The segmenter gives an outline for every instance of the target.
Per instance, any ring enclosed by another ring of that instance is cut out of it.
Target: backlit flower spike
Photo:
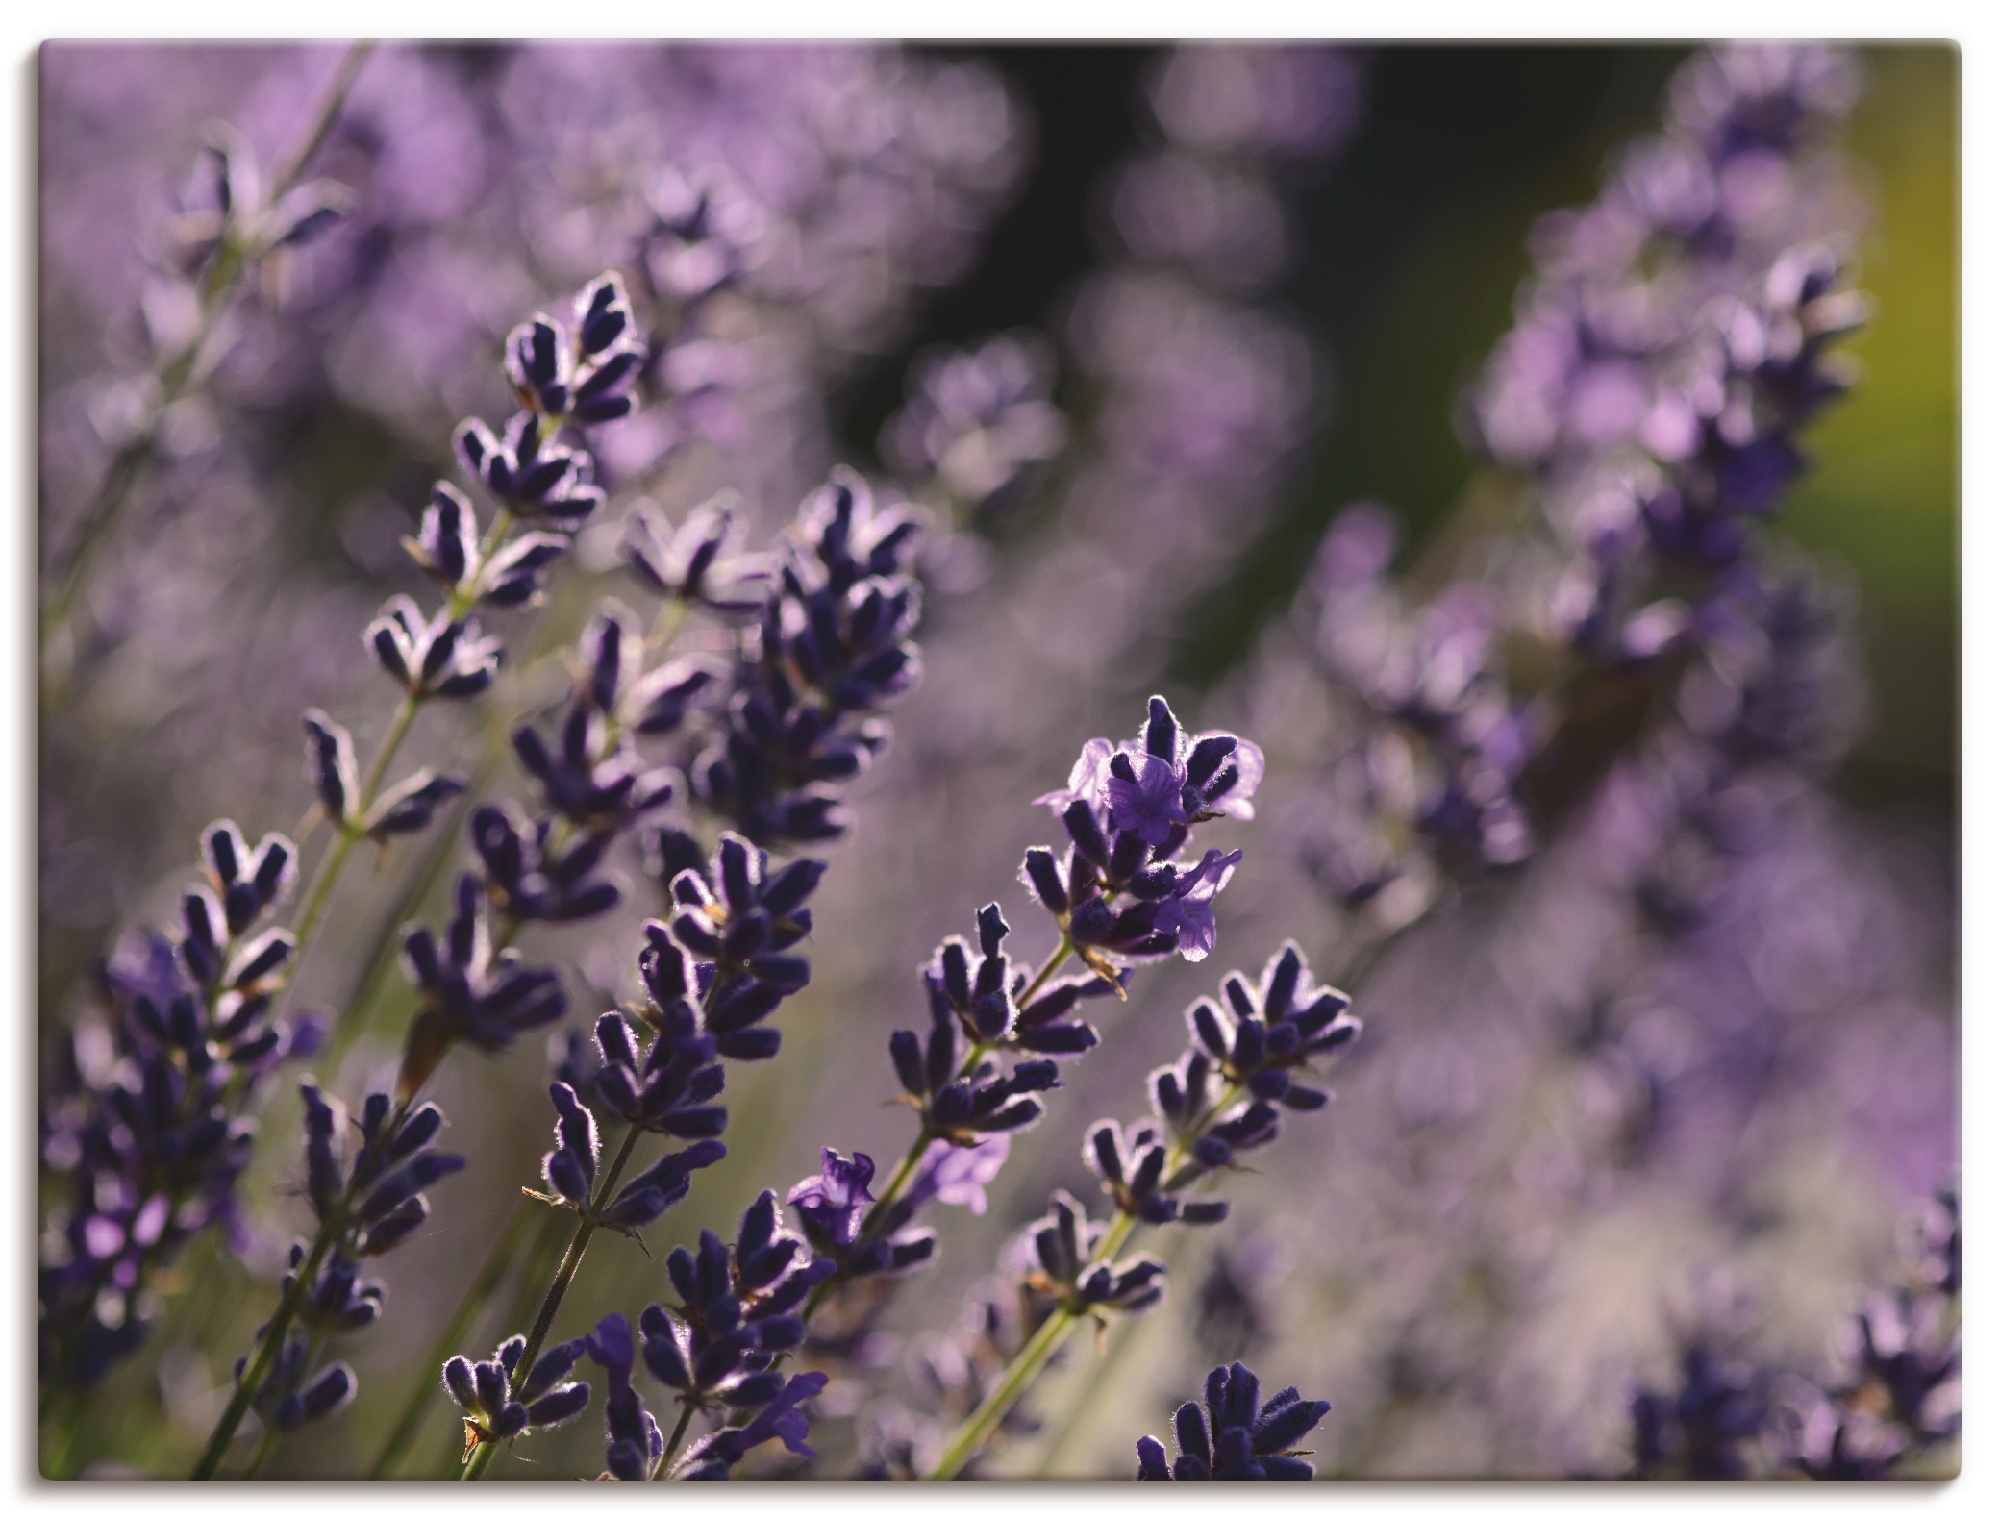
[[[1296,1389],[1288,1387],[1268,1400],[1260,1400],[1257,1377],[1240,1362],[1210,1372],[1203,1401],[1184,1403],[1175,1415],[1174,1426],[1178,1455],[1169,1469],[1164,1446],[1150,1435],[1138,1443],[1139,1481],[1309,1481],[1315,1473],[1307,1452],[1295,1450],[1296,1442],[1321,1422],[1332,1407],[1328,1402],[1302,1400]]]

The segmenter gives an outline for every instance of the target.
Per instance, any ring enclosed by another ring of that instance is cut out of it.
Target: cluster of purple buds
[[[557,970],[524,964],[518,951],[510,948],[494,953],[479,879],[467,873],[459,879],[454,913],[441,940],[427,925],[415,924],[405,932],[402,957],[406,973],[420,994],[420,1008],[411,1029],[398,1092],[406,1099],[422,1087],[450,1045],[465,1041],[491,1053],[507,1048],[517,1035],[560,1020],[569,1004]]]
[[[1394,518],[1378,505],[1358,504],[1339,514],[1322,541],[1304,598],[1309,646],[1329,680],[1352,700],[1346,743],[1305,831],[1304,850],[1313,873],[1344,906],[1358,909],[1414,869],[1412,839],[1448,859],[1468,859],[1483,867],[1508,867],[1527,859],[1536,839],[1518,785],[1535,743],[1534,713],[1511,695],[1505,678],[1497,610],[1479,587],[1454,585],[1420,608],[1407,608],[1387,577],[1398,539]]]
[[[1326,1416],[1332,1406],[1328,1402],[1303,1400],[1295,1387],[1288,1387],[1267,1400],[1261,1400],[1258,1379],[1241,1361],[1212,1370],[1207,1380],[1203,1403],[1185,1402],[1175,1414],[1174,1431],[1179,1454],[1169,1468],[1164,1446],[1150,1435],[1138,1440],[1138,1481],[1309,1481],[1315,1468],[1294,1445]]]
[[[1093,1261],[1090,1257],[1109,1224],[1090,1221],[1083,1205],[1060,1188],[1051,1197],[1049,1213],[1028,1228],[1027,1235],[1037,1267],[1025,1278],[1030,1289],[1074,1314],[1137,1313],[1156,1306],[1164,1296],[1165,1263],[1144,1252],[1116,1261]]]
[[[516,1334],[500,1345],[492,1358],[476,1362],[455,1355],[443,1364],[443,1385],[463,1413],[466,1458],[481,1444],[510,1439],[529,1431],[554,1428],[580,1415],[589,1403],[589,1384],[564,1380],[587,1349],[582,1337],[555,1345],[542,1353],[517,1392],[511,1382],[525,1348],[525,1337]]]
[[[338,1412],[353,1400],[359,1385],[350,1366],[339,1361],[315,1372],[312,1363],[313,1337],[295,1330],[289,1334],[251,1403],[267,1429],[286,1434]],[[239,1380],[250,1359],[247,1355],[236,1362],[235,1373]]]
[[[308,709],[302,718],[307,734],[307,777],[330,821],[340,830],[383,843],[393,836],[420,832],[429,826],[437,812],[465,791],[465,780],[424,767],[382,792],[365,810],[351,735],[320,709]]]
[[[779,1440],[792,1456],[810,1459],[817,1454],[805,1441],[811,1427],[804,1406],[824,1389],[830,1377],[818,1371],[792,1375],[774,1397],[762,1405],[745,1424],[716,1430],[691,1446],[681,1477],[689,1481],[724,1481],[749,1452],[771,1440]]]
[[[1189,1201],[1173,1196],[1210,1173],[1235,1166],[1237,1155],[1270,1144],[1280,1135],[1280,1110],[1315,1111],[1327,1105],[1328,1093],[1297,1078],[1316,1059],[1337,1057],[1362,1030],[1346,993],[1315,985],[1299,946],[1288,940],[1266,965],[1255,990],[1241,973],[1231,972],[1222,983],[1223,1007],[1204,997],[1188,1007],[1191,1046],[1176,1064],[1155,1069],[1149,1081],[1156,1122],[1141,1122],[1122,1131],[1114,1121],[1099,1122],[1089,1133],[1084,1154],[1120,1210],[1148,1223],[1214,1224],[1227,1215],[1226,1202]]]
[[[629,565],[637,580],[656,594],[727,616],[760,613],[768,602],[777,576],[769,555],[743,553],[745,530],[734,493],[724,492],[692,510],[678,529],[673,528],[656,505],[642,501],[631,516],[626,547]]]
[[[665,1454],[665,1439],[653,1415],[645,1407],[632,1380],[638,1351],[631,1325],[624,1315],[616,1312],[603,1318],[583,1340],[590,1358],[608,1373],[605,1410],[607,1437],[607,1473],[617,1481],[648,1481]]]
[[[588,425],[613,419],[631,410],[629,388],[644,358],[620,278],[615,273],[602,276],[578,295],[573,331],[542,314],[515,331],[507,346],[507,367],[520,409],[497,436],[482,419],[468,419],[454,432],[454,448],[467,473],[507,510],[521,517],[572,532],[602,504],[605,493],[594,483],[595,469],[589,453],[556,440],[565,423]]]
[[[356,197],[346,185],[324,179],[293,186],[272,203],[270,186],[252,143],[233,127],[218,122],[205,146],[205,172],[198,177],[196,193],[203,203],[192,204],[171,219],[166,230],[180,268],[190,276],[227,246],[248,262],[258,262],[313,241],[344,219],[352,210]]]
[[[780,1031],[762,1026],[763,1020],[810,981],[810,964],[804,957],[788,953],[811,931],[812,915],[807,903],[826,870],[824,862],[802,858],[774,871],[767,852],[735,834],[724,833],[707,865],[681,868],[668,884],[674,914],[668,922],[648,921],[639,966],[663,1031],[685,1038],[697,1030],[713,1040],[716,1053],[727,1060],[772,1059],[781,1047]]]
[[[1250,799],[1263,777],[1263,758],[1258,746],[1227,732],[1188,736],[1162,697],[1154,696],[1137,741],[1115,746],[1102,737],[1086,743],[1065,789],[1036,799],[1058,813],[1072,843],[1061,861],[1046,847],[1027,851],[1021,873],[1032,894],[1052,914],[1087,965],[1110,980],[1117,973],[1113,961],[1164,957],[1176,951],[1195,961],[1213,951],[1216,935],[1212,901],[1227,883],[1242,852],[1210,850],[1193,866],[1175,865],[1193,827],[1220,816],[1253,817]]]
[[[670,733],[681,725],[696,698],[716,678],[713,669],[697,660],[673,660],[643,675],[639,673],[645,643],[625,609],[609,603],[592,618],[579,644],[580,670],[572,700],[553,747],[531,723],[515,728],[512,743],[522,766],[539,785],[548,811],[593,834],[617,834],[672,803],[679,778],[671,767],[647,767],[630,738]]]
[[[485,692],[497,674],[504,651],[499,638],[481,635],[475,618],[454,619],[446,607],[427,620],[412,598],[400,594],[391,597],[378,617],[365,629],[364,637],[384,670],[413,698],[467,699]]]
[[[610,421],[628,414],[634,405],[628,387],[645,359],[645,346],[635,326],[629,301],[619,275],[613,271],[593,282],[576,297],[572,324],[568,330],[544,313],[515,328],[506,344],[507,371],[521,409],[552,420],[571,420],[587,425]]]
[[[805,1240],[780,1228],[777,1196],[767,1190],[744,1212],[733,1248],[712,1232],[703,1230],[696,1250],[676,1249],[667,1259],[667,1271],[680,1300],[676,1309],[651,1304],[639,1317],[647,1368],[687,1405],[719,1415],[764,1408],[783,1397],[790,1383],[776,1367],[777,1358],[804,1342],[805,1324],[799,1310],[812,1290],[835,1272],[834,1261],[812,1257]]]
[[[569,538],[557,533],[531,531],[512,536],[489,555],[481,556],[478,517],[466,495],[447,482],[437,482],[416,536],[403,538],[403,547],[443,593],[466,605],[508,609],[526,605],[540,593],[544,570],[569,551]]]
[[[365,1101],[359,1127],[361,1143],[350,1165],[345,1163],[347,1114],[338,1100],[324,1096],[312,1082],[301,1083],[305,1115],[308,1196],[323,1235],[350,1240],[357,1258],[380,1256],[404,1242],[430,1215],[423,1188],[463,1168],[464,1159],[432,1148],[445,1120],[432,1102],[394,1116],[388,1093],[372,1093]]]
[[[1960,1434],[1962,1418],[1960,1295],[1962,1280],[1959,1209],[1956,1189],[1946,1189],[1920,1222],[1920,1250],[1907,1283],[1871,1295],[1845,1331],[1840,1351],[1844,1370],[1834,1385],[1807,1398],[1792,1414],[1789,1444],[1792,1465],[1807,1475],[1822,1480],[1880,1480],[1899,1465]]]
[[[767,598],[738,665],[722,732],[695,760],[691,773],[697,798],[759,844],[812,842],[842,835],[849,823],[840,788],[860,775],[887,746],[890,730],[877,714],[905,696],[919,680],[922,660],[910,636],[920,613],[920,589],[910,572],[920,522],[907,512],[874,506],[864,481],[843,469],[801,505],[774,592]]]
[[[614,908],[622,898],[618,883],[595,873],[617,835],[582,831],[564,839],[554,818],[529,819],[516,804],[505,800],[474,809],[468,824],[474,849],[480,857],[487,901],[492,908],[513,922],[571,922],[599,915]]]
[[[1683,1347],[1679,1386],[1668,1392],[1642,1390],[1633,1399],[1634,1476],[1641,1479],[1740,1480],[1751,1474],[1759,1446],[1772,1421],[1771,1376],[1765,1369],[1723,1354],[1700,1340]]]
[[[234,1188],[253,1147],[253,1130],[240,1115],[262,1077],[283,1059],[310,1054],[318,1046],[319,1020],[309,1017],[294,1028],[271,1016],[273,997],[289,967],[294,941],[285,930],[258,926],[288,895],[296,879],[296,847],[281,835],[267,835],[253,851],[235,824],[223,821],[204,830],[201,849],[207,880],[184,893],[179,940],[154,932],[137,935],[113,957],[104,977],[115,1011],[111,1029],[115,1062],[103,1077],[77,1075],[71,1093],[51,1100],[42,1117],[41,1151],[52,1168],[71,1177],[72,1206],[51,1219],[38,1277],[42,1376],[74,1385],[89,1385],[142,1341],[149,1311],[145,1277],[203,1228],[234,1220]]]
[[[834,1262],[841,1280],[849,1281],[912,1270],[928,1262],[935,1254],[936,1236],[930,1229],[901,1229],[915,1209],[899,1208],[896,1230],[863,1227],[876,1200],[868,1189],[876,1170],[872,1157],[858,1152],[850,1159],[824,1146],[820,1173],[797,1182],[787,1193],[786,1203],[797,1212],[803,1232],[816,1256]]]
[[[289,962],[296,941],[286,930],[272,928],[251,938],[249,931],[290,893],[297,876],[297,847],[277,833],[265,836],[253,854],[233,821],[213,824],[202,835],[202,853],[208,881],[187,890],[182,900],[184,935],[177,949],[187,977],[213,1013],[224,1015],[224,1026],[246,1019],[245,1009],[264,999]],[[143,997],[134,1012],[142,1019],[160,1013]]]
[[[1554,598],[1558,630],[1582,653],[1613,664],[1651,658],[1677,640],[1689,614],[1681,601],[1659,596],[1662,569],[1714,570],[1746,552],[1752,523],[1769,515],[1804,463],[1795,442],[1800,429],[1852,379],[1831,345],[1865,320],[1865,302],[1849,286],[1808,161],[1852,104],[1858,83],[1852,59],[1822,46],[1737,45],[1696,56],[1674,80],[1666,134],[1636,145],[1618,164],[1596,204],[1549,220],[1538,231],[1538,270],[1515,328],[1497,348],[1471,408],[1481,444],[1496,459],[1532,472],[1572,557]]]
[[[371,1094],[363,1105],[357,1150],[348,1159],[348,1116],[344,1105],[303,1081],[306,1193],[319,1225],[318,1246],[310,1257],[303,1241],[292,1246],[280,1301],[297,1303],[283,1330],[285,1338],[251,1401],[269,1429],[283,1434],[330,1415],[350,1402],[358,1385],[351,1368],[341,1362],[316,1372],[312,1362],[321,1339],[366,1328],[379,1317],[384,1296],[382,1283],[360,1279],[358,1261],[385,1254],[406,1241],[430,1216],[424,1188],[464,1167],[464,1159],[433,1148],[445,1120],[435,1104],[394,1113],[388,1093]],[[256,1351],[237,1361],[234,1374],[240,1383]],[[300,1273],[316,1263],[313,1275],[295,1301]],[[274,1325],[267,1321],[253,1343],[262,1344]]]
[[[713,1042],[703,1035],[679,1039],[661,1035],[641,1057],[622,1014],[607,1011],[598,1021],[597,1040],[602,1059],[595,1074],[593,1096],[600,1105],[644,1132],[690,1140],[686,1148],[665,1155],[623,1185],[616,1195],[599,1204],[595,1197],[600,1146],[596,1117],[574,1088],[562,1080],[550,1084],[550,1095],[557,1111],[556,1148],[544,1157],[543,1174],[554,1195],[533,1194],[554,1205],[571,1207],[603,1226],[631,1236],[686,1197],[692,1173],[722,1159],[727,1150],[718,1137],[727,1124],[727,1110],[708,1101],[723,1088],[724,1069],[713,1061]]]
[[[1181,1131],[1198,1118],[1213,1076],[1261,1101],[1300,1111],[1315,1111],[1327,1105],[1328,1093],[1295,1079],[1315,1058],[1337,1055],[1360,1033],[1360,1021],[1348,1015],[1352,998],[1336,989],[1314,985],[1299,946],[1288,940],[1266,965],[1255,990],[1240,973],[1233,972],[1220,983],[1226,1009],[1203,997],[1190,1006],[1187,1017],[1196,1043],[1179,1066],[1154,1073],[1154,1092],[1161,1118]]]
[[[470,818],[471,839],[482,865],[487,903],[511,922],[569,922],[603,914],[622,900],[618,884],[598,870],[619,835],[669,805],[678,790],[678,774],[669,766],[648,767],[630,738],[671,733],[681,725],[698,696],[716,678],[713,668],[698,659],[671,660],[649,672],[641,672],[645,642],[626,610],[608,602],[591,620],[581,639],[574,696],[553,748],[530,723],[516,728],[512,744],[524,767],[539,786],[548,814],[531,818],[512,801],[483,805]]]
[[[988,904],[977,916],[981,957],[975,970],[967,942],[955,935],[946,940],[922,972],[934,1025],[926,1039],[907,1029],[891,1036],[890,1056],[908,1100],[922,1111],[927,1134],[962,1146],[977,1145],[982,1137],[1022,1129],[1040,1119],[1045,1107],[1036,1094],[1059,1086],[1056,1062],[1045,1055],[1081,1055],[1099,1041],[1089,1024],[1063,1019],[1082,996],[1107,993],[1108,984],[1094,981],[1048,988],[1019,1010],[1014,997],[1026,989],[1026,974],[1015,971],[1000,947],[1009,930],[997,904]],[[1004,1077],[993,1055],[1000,1050],[1042,1057],[1018,1061]]]

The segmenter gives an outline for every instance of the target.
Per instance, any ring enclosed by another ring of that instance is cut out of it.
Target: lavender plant
[[[973,259],[1020,166],[1022,108],[987,66],[890,48],[388,48],[352,51],[282,183],[313,161],[352,191],[259,192],[252,161],[303,76],[289,53],[217,67],[204,99],[242,123],[209,215],[184,219],[197,325],[139,354],[159,382],[42,608],[51,661],[46,870],[112,883],[62,930],[78,941],[149,916],[150,818],[287,816],[300,706],[313,808],[291,837],[211,824],[172,929],[127,932],[48,1051],[38,1334],[46,1473],[171,1470],[246,1476],[400,1471],[641,1481],[828,1475],[930,1479],[1107,1471],[1127,1460],[1143,1386],[1207,1386],[1137,1449],[1141,1480],[1291,1480],[1388,1472],[1874,1478],[1948,1470],[1961,1426],[1957,1195],[1943,1194],[1896,1284],[1866,1297],[1828,1359],[1810,1353],[1862,1257],[1878,1189],[1857,1167],[1817,1185],[1811,1156],[1870,1153],[1911,1186],[1951,1163],[1950,1036],[1919,867],[1836,803],[1826,778],[1862,725],[1850,594],[1775,530],[1814,420],[1856,377],[1840,345],[1869,311],[1852,282],[1858,207],[1835,142],[1861,75],[1840,49],[1757,45],[1701,50],[1674,76],[1664,131],[1617,156],[1594,205],[1540,223],[1516,317],[1462,407],[1480,488],[1412,557],[1380,506],[1335,518],[1295,607],[1242,679],[1150,700],[1135,737],[1075,741],[1164,682],[1158,636],[1252,541],[1325,394],[1323,358],[1272,294],[1298,240],[1303,194],[1360,118],[1364,67],[1338,48],[1179,47],[1148,61],[1142,148],[1100,186],[1102,261],[1046,331],[920,349],[878,448],[894,480],[835,465],[856,378]],[[256,501],[304,453],[273,419],[321,408],[393,465],[379,494],[295,514],[348,558],[311,591],[290,518]],[[1673,1323],[1646,1295],[1702,1261],[1755,1261],[1813,1285],[1739,1324]],[[127,766],[221,732],[241,758],[180,768],[93,857],[78,823]],[[1242,934],[1279,950],[1190,1002],[1172,1059],[1151,1003]],[[313,245],[280,322],[233,295],[349,211],[355,234]],[[146,469],[183,514],[116,557],[102,550]],[[1327,1109],[1326,1068],[1354,1048],[1335,1146],[1278,1145],[1287,1116]],[[397,694],[372,720],[360,661],[278,658],[360,635]],[[303,1152],[256,1143],[291,1091],[268,1078],[302,1061]],[[55,50],[50,109],[88,119],[87,69]],[[50,454],[92,403],[68,375],[45,420]],[[171,653],[162,591],[217,609]],[[1149,1112],[1097,1120],[1105,1086],[1144,1078]],[[1215,1332],[1218,1296],[1235,1324],[1299,1326],[1258,1349]],[[1262,1395],[1253,1353],[1328,1400]],[[907,1028],[889,979],[917,959],[923,1009]],[[449,429],[459,482],[432,484],[421,450]],[[1016,860],[1028,917],[987,899]],[[89,648],[68,599],[95,572]],[[1053,1376],[1085,1322],[1099,1351]],[[1236,1270],[1252,1243],[1286,1269]]]
[[[1150,1435],[1138,1441],[1139,1481],[1262,1480],[1311,1480],[1314,1465],[1291,1446],[1324,1418],[1331,1405],[1301,1400],[1296,1388],[1287,1388],[1267,1400],[1262,1398],[1257,1377],[1239,1361],[1227,1367],[1216,1367],[1207,1380],[1204,1403],[1184,1403],[1175,1415],[1175,1434],[1180,1453],[1169,1467],[1164,1446]]]

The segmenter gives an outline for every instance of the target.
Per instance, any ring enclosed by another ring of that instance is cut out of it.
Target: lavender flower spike
[[[1210,1372],[1203,1403],[1184,1403],[1175,1416],[1175,1437],[1181,1453],[1169,1468],[1162,1443],[1148,1435],[1138,1442],[1138,1481],[1310,1481],[1315,1471],[1305,1452],[1289,1448],[1330,1412],[1329,1402],[1304,1402],[1292,1386],[1261,1402],[1257,1377],[1240,1362]]]

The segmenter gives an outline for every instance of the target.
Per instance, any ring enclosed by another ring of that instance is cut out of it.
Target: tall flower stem
[[[385,1480],[404,1457],[422,1422],[423,1414],[439,1382],[430,1369],[443,1363],[469,1332],[474,1321],[490,1302],[539,1216],[523,1199],[515,1199],[513,1215],[504,1229],[497,1235],[489,1255],[452,1316],[420,1363],[420,1370],[393,1430],[368,1474],[369,1480]]]
[[[674,1459],[688,1430],[696,1405],[691,1401],[683,1403],[682,1412],[670,1437],[665,1444],[662,1456],[656,1466],[652,1480],[658,1481],[667,1480],[674,1466]]]
[[[215,1428],[204,1451],[191,1474],[191,1480],[202,1481],[213,1479],[244,1415],[274,1365],[291,1324],[322,1264],[346,1225],[336,1213],[336,1227],[323,1224],[305,1261],[301,1263],[266,1330],[264,1342],[254,1363],[247,1368]]]
[[[200,316],[195,333],[182,348],[161,358],[153,373],[155,399],[140,433],[125,444],[113,458],[78,531],[54,592],[43,607],[39,625],[39,642],[43,648],[67,620],[70,609],[109,542],[142,474],[156,454],[161,426],[166,413],[193,388],[201,356],[216,331],[249,264],[245,249],[231,240],[219,248],[199,291]],[[268,200],[275,205],[293,186],[334,127],[358,73],[375,43],[365,40],[350,44],[307,130],[276,176]]]
[[[586,1211],[579,1220],[554,1280],[545,1294],[515,1372],[512,1385],[516,1393],[525,1382],[579,1268],[590,1240],[598,1228],[597,1214],[607,1204],[643,1130],[632,1126]],[[490,1463],[497,1441],[481,1442],[463,1468],[461,1480],[478,1481]]]
[[[976,1410],[953,1432],[928,1480],[951,1480],[981,1451],[994,1431],[1052,1359],[1085,1314],[1059,1305],[1014,1357],[1000,1379]],[[1192,1143],[1243,1094],[1240,1087],[1231,1083],[1210,1107],[1207,1117],[1194,1134],[1182,1137],[1170,1148],[1163,1174],[1170,1176],[1190,1156]],[[1120,1212],[1114,1217],[1085,1264],[1085,1268],[1114,1259],[1136,1230],[1139,1220],[1135,1214]]]
[[[309,939],[322,917],[346,863],[362,834],[354,827],[335,819],[336,836],[316,871],[314,881],[294,931],[297,942],[293,958],[293,975],[303,962]],[[413,691],[405,695],[371,766],[355,808],[356,815],[364,815],[379,796],[390,767],[412,727],[423,698]],[[503,508],[496,513],[478,547],[479,564],[484,565],[504,542],[514,523],[513,511]],[[454,622],[466,615],[477,602],[477,591],[456,590],[446,599],[446,616]],[[478,576],[474,575],[467,578],[476,587]]]
[[[894,1206],[901,1200],[936,1135],[926,1121],[890,1176],[882,1193],[864,1217],[858,1238],[870,1239]],[[1057,946],[1044,961],[1017,1000],[1024,1002],[1031,1000],[1075,950],[1066,930]],[[807,1323],[841,1283],[833,1277],[816,1287],[800,1313]],[[973,1043],[956,1074],[962,1080],[998,1047],[989,1042]]]
[[[264,1341],[254,1364],[246,1368],[191,1476],[192,1480],[212,1480],[245,1413],[266,1380],[280,1352],[291,1323],[329,1253],[353,1225],[347,1212],[354,1199],[356,1182],[351,1178],[338,1203],[321,1223],[305,1260],[296,1268],[291,1284],[266,1328]],[[415,1101],[414,1092],[396,1105],[382,1133],[397,1134]]]

